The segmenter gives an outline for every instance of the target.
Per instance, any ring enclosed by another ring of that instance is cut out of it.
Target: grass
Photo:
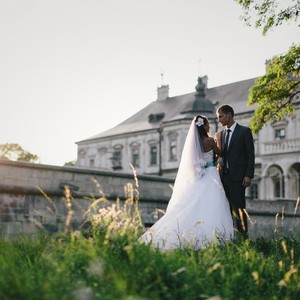
[[[71,194],[66,192],[66,204],[70,208],[65,224],[65,228],[62,232],[51,235],[44,231],[34,237],[24,237],[14,240],[0,240],[0,299],[6,300],[17,299],[65,299],[86,300],[99,299],[103,300],[118,299],[131,300],[154,299],[279,299],[300,299],[300,240],[292,236],[269,239],[261,238],[254,241],[236,240],[222,245],[214,244],[197,251],[186,249],[162,252],[136,241],[144,230],[138,210],[138,192],[128,184],[128,200],[122,205],[119,200],[112,204],[104,197],[95,200],[88,210],[86,216],[86,221],[91,224],[88,230],[72,230],[70,219],[72,215]]]
[[[0,241],[0,299],[206,299],[212,297],[219,299],[299,299],[300,291],[299,261],[300,253],[300,241],[291,238],[285,239],[259,239],[253,242],[247,241],[236,241],[222,246],[212,245],[200,251],[192,251],[188,249],[169,252],[161,252],[122,236],[115,236],[111,241],[104,243],[103,239],[80,236],[74,239],[64,233],[50,236],[45,234],[32,239],[24,238],[12,241]]]

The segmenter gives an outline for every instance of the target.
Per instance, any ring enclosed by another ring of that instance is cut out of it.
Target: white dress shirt
[[[230,143],[232,135],[236,127],[236,122],[235,122],[230,126],[232,127],[227,127],[226,130],[229,129],[230,129],[229,136],[228,144],[227,148],[229,148]],[[228,132],[227,133],[228,135]]]

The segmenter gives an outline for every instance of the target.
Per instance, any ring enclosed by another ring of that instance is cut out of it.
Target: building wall
[[[175,178],[185,140],[190,124],[190,120],[181,120],[169,122],[167,121],[156,126],[161,130],[156,129],[146,132],[137,132],[133,134],[107,137],[93,141],[78,145],[78,165],[84,167],[92,167],[99,170],[108,170],[113,171],[111,160],[115,146],[118,145],[122,151],[122,169],[116,171],[123,173],[127,173],[131,170],[130,165],[132,162],[132,144],[135,143],[139,146],[139,156],[140,164],[136,168],[140,174],[145,174],[160,175],[165,178]],[[300,107],[297,103],[295,106],[295,116],[286,118],[286,120],[265,125],[258,134],[254,134],[255,148],[255,177],[251,188],[247,190],[246,195],[254,199],[274,200],[279,199],[287,199],[296,200],[300,193]],[[253,112],[241,113],[235,115],[235,120],[242,125],[249,126]],[[150,165],[150,144],[158,144],[157,159],[157,165]],[[80,153],[84,147],[88,153],[96,153],[94,166],[88,163],[89,156],[80,157]],[[170,158],[170,152],[172,140],[176,145],[176,159]],[[214,136],[216,127],[215,119],[210,119],[211,129],[210,135]],[[97,149],[106,148],[105,154],[99,151],[95,151],[95,147]],[[217,124],[217,130],[223,129]],[[161,153],[159,150],[161,146]]]
[[[296,112],[294,117],[287,118],[283,121],[271,124],[267,124],[259,133],[257,139],[258,139],[256,155],[256,159],[257,167],[255,172],[257,181],[259,185],[259,199],[273,200],[280,199],[296,199],[300,194],[300,134],[299,130],[300,126],[300,112],[299,107],[296,107]]]
[[[121,169],[115,168],[116,172],[125,174],[131,172],[131,164],[133,164],[133,149],[138,149],[139,161],[138,165],[133,166],[140,174],[147,175],[159,175],[164,173],[166,178],[175,178],[185,140],[190,124],[191,120],[174,123],[163,126],[159,126],[161,130],[155,129],[152,131],[139,132],[128,135],[126,134],[119,136],[107,137],[86,143],[78,146],[78,155],[77,166],[92,168],[105,171],[114,171],[114,162],[113,164],[114,151],[120,149],[122,154],[121,161]],[[152,165],[150,162],[150,152],[151,146],[157,146],[157,163]],[[170,156],[171,143],[175,141],[176,153],[175,158]]]

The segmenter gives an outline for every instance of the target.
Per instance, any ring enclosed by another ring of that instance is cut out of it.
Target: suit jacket
[[[254,178],[254,164],[255,166],[254,146],[253,137],[250,128],[237,124],[231,138],[229,146],[227,152],[228,172],[230,177],[232,181],[242,181],[245,177]],[[222,153],[224,148],[225,138],[226,131],[224,129],[221,134],[221,143]],[[222,177],[224,169],[224,167],[220,172]]]

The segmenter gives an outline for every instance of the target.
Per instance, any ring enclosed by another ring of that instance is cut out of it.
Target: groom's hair
[[[221,111],[225,114],[229,113],[233,116],[231,117],[234,117],[234,111],[232,107],[233,106],[231,106],[228,104],[223,104],[225,105],[221,105],[217,110],[217,111]]]

